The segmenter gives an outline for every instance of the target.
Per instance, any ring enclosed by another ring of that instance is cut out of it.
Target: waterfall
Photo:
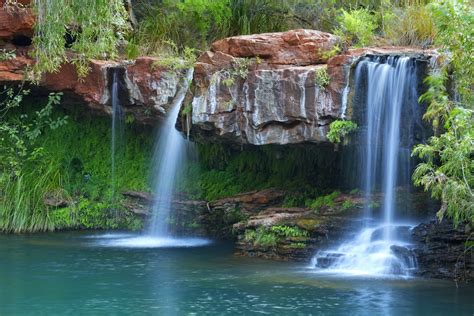
[[[158,237],[170,237],[168,222],[172,208],[172,203],[175,193],[175,188],[178,176],[183,166],[188,141],[175,129],[175,125],[192,76],[192,70],[189,70],[185,80],[181,86],[173,103],[171,106],[171,110],[164,123],[160,132],[158,141],[155,147],[153,159],[153,182],[154,202],[152,208],[152,215],[147,234]]]
[[[116,196],[116,161],[120,151],[123,140],[124,118],[123,111],[121,105],[119,101],[119,97],[118,68],[111,68],[112,74],[111,99],[112,108],[111,149],[111,174],[112,196],[114,200]]]
[[[410,149],[413,144],[412,136],[414,120],[413,116],[418,113],[417,77],[414,58],[390,56],[391,57],[365,57],[357,65],[354,76],[357,97],[362,102],[365,113],[360,133],[361,143],[357,158],[360,163],[364,164],[361,185],[365,192],[366,202],[365,209],[366,227],[357,235],[333,250],[319,252],[313,260],[317,267],[325,268],[329,271],[336,271],[368,275],[407,275],[417,266],[409,249],[409,227],[395,222],[397,185],[409,185],[409,177],[405,176],[410,171]],[[371,211],[376,195],[380,190],[383,195],[381,203],[382,219],[375,219]]]

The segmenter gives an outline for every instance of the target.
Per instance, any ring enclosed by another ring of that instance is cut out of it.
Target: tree
[[[442,204],[437,216],[440,220],[446,216],[453,219],[455,225],[466,222],[474,223],[474,104],[472,78],[474,77],[473,46],[472,39],[474,35],[474,11],[468,1],[461,0],[457,1],[436,1],[431,7],[435,15],[438,31],[436,43],[442,47],[441,65],[440,69],[434,71],[426,80],[429,86],[428,91],[419,99],[428,103],[428,108],[423,118],[431,121],[435,131],[435,135],[429,139],[428,143],[419,145],[414,148],[413,155],[425,160],[417,166],[413,175],[414,183],[423,186],[427,190],[431,191],[432,196],[441,200]],[[453,92],[451,94],[447,87],[450,82]]]

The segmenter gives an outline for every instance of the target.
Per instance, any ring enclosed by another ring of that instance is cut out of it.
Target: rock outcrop
[[[361,223],[354,220],[361,209],[362,199],[356,195],[339,194],[330,204],[311,208],[285,207],[269,207],[233,225],[233,230],[237,235],[236,250],[239,255],[286,261],[299,261],[308,262],[316,253],[338,243]]]
[[[110,91],[113,71],[118,70],[120,90],[120,102],[126,113],[132,114],[138,122],[149,123],[160,120],[166,116],[172,103],[185,76],[184,72],[171,71],[163,67],[156,65],[158,58],[148,57],[140,57],[135,60],[122,62],[95,60],[91,60],[89,64],[90,69],[85,78],[79,78],[78,74],[74,65],[68,63],[63,65],[57,73],[49,73],[44,75],[39,82],[39,86],[52,91],[60,91],[78,97],[93,109],[107,113],[111,113],[111,102]],[[0,83],[19,83],[29,78],[27,71],[34,63],[25,50],[17,50],[15,57],[0,61]]]
[[[432,278],[445,278],[457,281],[469,281],[474,279],[474,256],[473,251],[468,249],[472,244],[472,233],[466,230],[463,225],[456,229],[451,222],[438,223],[434,221],[433,222],[421,224],[414,228],[412,233],[415,244],[414,253],[417,259],[418,267],[416,274],[420,276]]]
[[[228,143],[261,145],[272,144],[288,144],[308,142],[319,143],[328,141],[326,135],[330,123],[335,120],[351,116],[351,110],[347,109],[349,93],[350,69],[358,58],[367,54],[396,54],[400,55],[431,54],[435,52],[401,47],[367,48],[350,50],[338,55],[337,50],[338,38],[330,34],[311,30],[295,30],[286,32],[232,37],[215,42],[209,51],[200,56],[195,67],[192,95],[188,95],[187,105],[191,110],[192,125],[189,132],[192,138],[203,141],[219,141]]]
[[[0,40],[8,42],[20,40],[24,37],[29,40],[33,35],[33,28],[35,21],[35,19],[31,9],[26,7],[5,5],[5,0],[1,0],[0,3]],[[30,1],[19,1],[19,4],[28,4]]]

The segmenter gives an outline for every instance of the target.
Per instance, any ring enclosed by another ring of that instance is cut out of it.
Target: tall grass
[[[23,169],[17,177],[7,177],[2,180],[2,194],[0,198],[0,230],[6,232],[12,232],[51,231],[55,228],[49,217],[49,212],[48,208],[44,203],[44,198],[53,192],[63,192],[61,189],[67,180],[62,173],[58,165],[54,161],[49,161],[42,165],[30,166],[30,170]],[[69,198],[65,195],[64,198]]]
[[[394,45],[417,46],[427,46],[432,44],[437,32],[432,13],[428,6],[417,4],[402,7],[396,7],[390,12],[385,15],[384,36],[385,40],[390,44]]]

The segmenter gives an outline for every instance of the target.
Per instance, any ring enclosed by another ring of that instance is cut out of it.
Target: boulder
[[[339,42],[339,38],[332,34],[314,30],[298,29],[285,32],[275,33],[268,33],[238,36],[222,39],[212,44],[212,52],[221,52],[234,57],[245,58],[253,58],[258,57],[266,62],[270,64],[289,65],[307,65],[327,62],[328,57],[327,52],[331,51]]]

